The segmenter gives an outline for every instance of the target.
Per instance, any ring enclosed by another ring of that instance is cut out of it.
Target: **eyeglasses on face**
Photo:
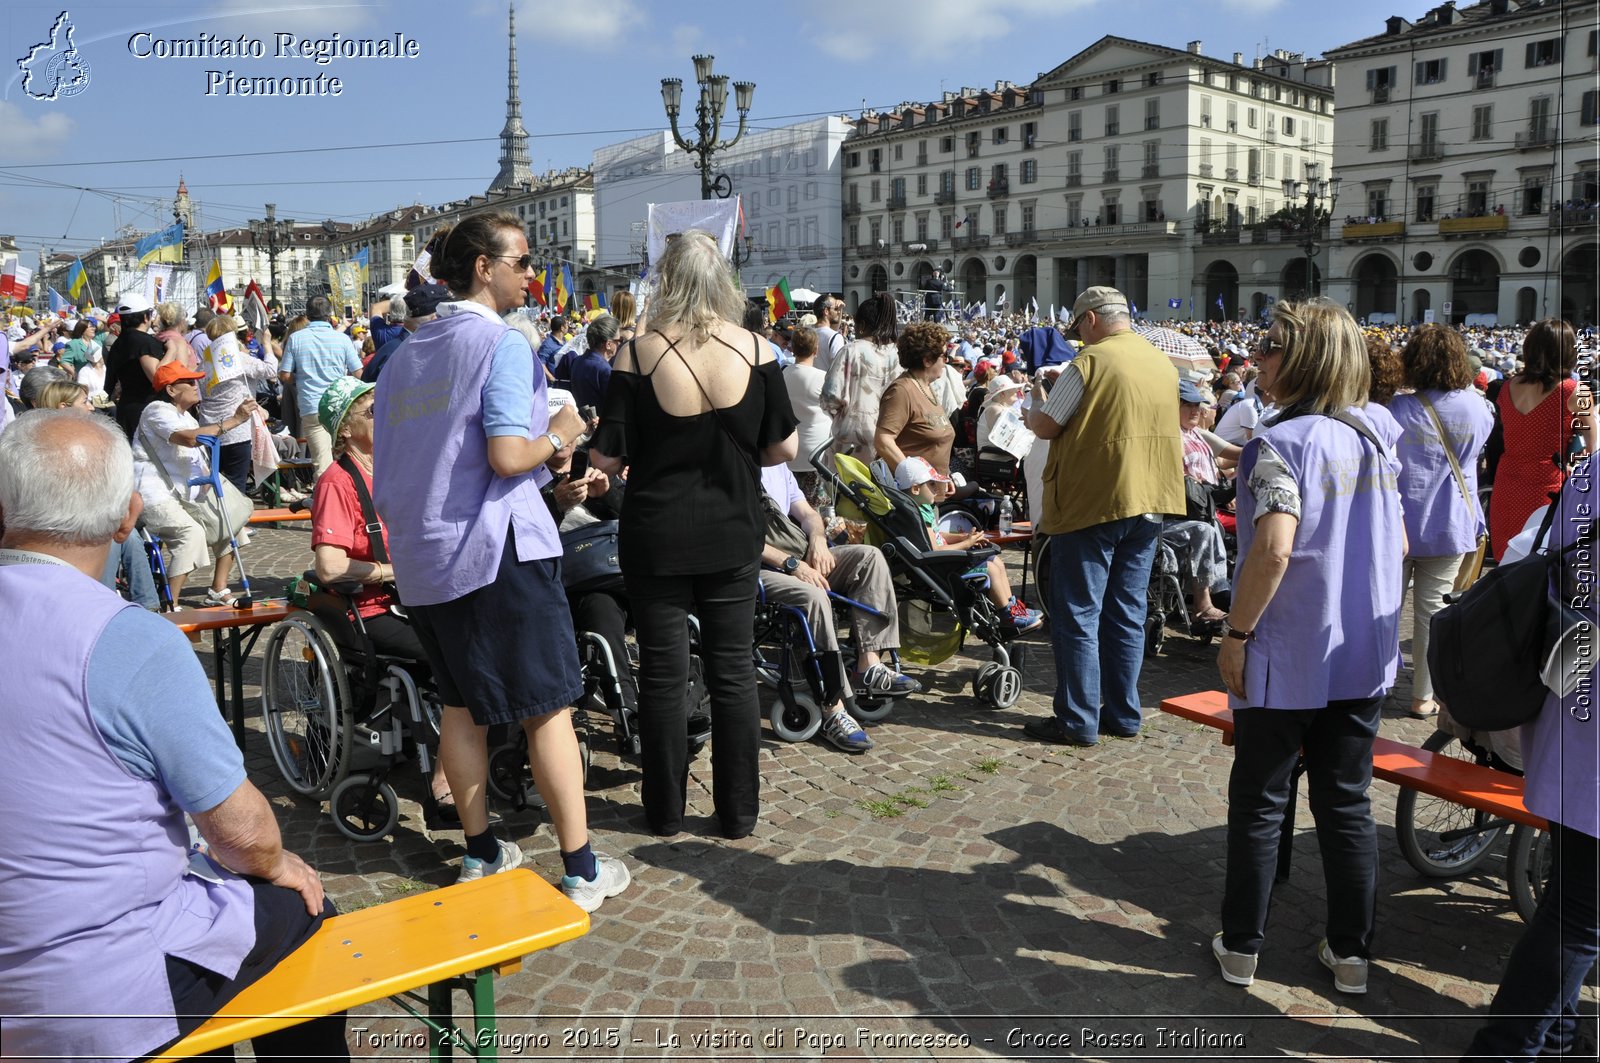
[[[494,255],[490,257],[511,262],[516,270],[525,271],[531,267],[535,260],[533,254],[524,254],[520,256],[500,255]]]

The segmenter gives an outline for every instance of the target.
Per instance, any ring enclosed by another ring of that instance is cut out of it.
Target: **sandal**
[[[1438,716],[1439,707],[1436,701],[1429,699],[1419,704],[1414,704],[1408,711],[1409,716],[1419,719],[1432,719]]]
[[[227,607],[231,608],[236,605],[240,595],[230,589],[225,589],[219,592],[215,589],[208,589],[203,601],[204,605],[210,607]]]

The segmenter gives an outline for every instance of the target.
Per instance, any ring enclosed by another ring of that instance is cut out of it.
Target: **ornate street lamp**
[[[295,222],[291,219],[277,219],[275,204],[268,202],[265,206],[266,219],[251,219],[248,224],[253,250],[258,253],[265,251],[269,257],[269,283],[272,302],[277,302],[276,275],[278,253],[290,246]]]
[[[748,113],[752,103],[755,83],[747,81],[734,82],[735,104],[739,120],[736,134],[728,141],[719,140],[727,104],[728,76],[713,74],[714,56],[697,54],[693,59],[696,82],[700,90],[695,112],[694,141],[686,140],[680,131],[678,120],[682,105],[683,83],[680,78],[664,78],[661,82],[661,93],[675,143],[682,149],[695,157],[695,166],[700,173],[702,199],[711,199],[715,184],[719,198],[726,198],[731,191],[731,182],[714,181],[711,170],[711,159],[715,152],[731,148],[745,133]]]
[[[1296,209],[1295,230],[1301,237],[1300,245],[1305,255],[1306,297],[1316,296],[1317,292],[1314,270],[1314,261],[1319,249],[1317,244],[1318,214],[1322,204],[1326,202],[1326,213],[1331,216],[1340,191],[1341,179],[1336,176],[1330,180],[1320,178],[1321,164],[1313,163],[1307,165],[1307,178],[1304,182],[1285,178],[1282,184],[1286,205],[1292,206],[1300,197],[1303,185],[1305,196],[1304,206]]]

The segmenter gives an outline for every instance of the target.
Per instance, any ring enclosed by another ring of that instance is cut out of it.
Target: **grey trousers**
[[[827,580],[835,592],[882,612],[881,618],[852,608],[853,623],[857,636],[858,650],[878,652],[899,648],[897,605],[887,561],[877,547],[846,545],[831,548],[835,564]],[[815,643],[819,651],[837,650],[839,646],[832,610],[826,595],[821,589],[795,577],[764,570],[760,575],[768,601],[804,609]]]

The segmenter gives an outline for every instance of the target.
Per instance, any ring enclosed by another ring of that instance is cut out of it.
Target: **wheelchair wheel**
[[[345,671],[332,636],[321,622],[309,614],[297,614],[281,622],[271,633],[264,655],[262,700],[265,728],[273,757],[286,782],[297,792],[317,799],[326,798],[343,779],[349,765],[351,746],[351,696]]]
[[[522,797],[524,782],[531,782],[525,748],[520,742],[510,742],[502,745],[491,751],[489,758],[487,784],[489,791],[500,800],[515,803]]]
[[[860,721],[870,723],[880,722],[888,717],[893,709],[897,699],[887,697],[869,700],[858,696],[854,717]]]
[[[1151,601],[1145,627],[1145,655],[1149,657],[1159,656],[1164,645],[1165,635],[1165,619],[1156,603]]]
[[[1462,875],[1479,866],[1490,854],[1495,844],[1507,827],[1488,813],[1468,808],[1447,799],[1426,795],[1406,787],[1400,791],[1396,803],[1395,826],[1397,843],[1407,862],[1422,875],[1436,879]],[[1429,752],[1469,760],[1474,759],[1450,732],[1436,730],[1420,747]]]
[[[1519,823],[1512,830],[1506,865],[1506,873],[1508,888],[1514,907],[1524,922],[1530,922],[1544,893],[1553,863],[1550,837],[1547,831],[1537,830]]]
[[[391,785],[371,773],[355,773],[346,778],[334,788],[331,798],[331,811],[336,828],[349,839],[362,842],[379,840],[394,832],[398,824],[399,814],[398,798]]]
[[[807,694],[797,692],[792,695],[792,702],[781,694],[773,702],[768,715],[769,721],[776,736],[786,742],[799,743],[808,741],[817,733],[822,723],[822,708]]]

